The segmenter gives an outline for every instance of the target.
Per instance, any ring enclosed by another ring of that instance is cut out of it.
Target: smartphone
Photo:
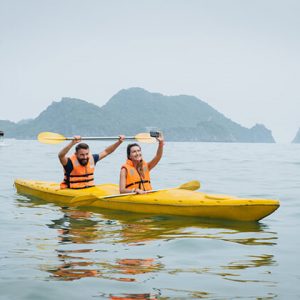
[[[156,138],[158,138],[160,136],[160,132],[154,131],[150,131],[150,136]]]

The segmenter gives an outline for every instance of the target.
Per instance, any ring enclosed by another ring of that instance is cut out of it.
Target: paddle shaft
[[[81,140],[92,140],[90,141],[95,140],[114,140],[119,139],[119,136],[115,136],[117,137],[81,137]],[[134,140],[137,138],[133,136],[128,136],[130,137],[125,137],[126,141],[127,139],[130,140]],[[72,140],[75,138],[73,137],[65,137],[64,141],[65,140]],[[144,138],[147,139],[149,138]]]
[[[198,189],[200,187],[200,183],[197,181],[191,181],[174,188],[164,189],[158,189],[146,191],[146,193],[144,194],[152,193],[160,191],[164,191],[177,189],[194,190]],[[132,195],[139,195],[139,194],[135,192],[131,192],[129,193],[117,194],[105,196],[100,197],[98,198],[105,199],[119,197],[127,196]],[[195,184],[195,183],[199,183],[199,186]],[[191,184],[193,183],[194,185]],[[189,185],[190,183],[190,187]]]
[[[92,196],[91,195],[85,196],[79,196],[72,199],[71,202],[77,206],[88,206],[95,202],[95,201],[104,200],[112,198],[121,198],[126,196],[141,195],[133,192],[131,193],[118,194],[103,196],[96,196],[96,199],[90,199],[88,198]],[[155,190],[147,191],[147,193],[146,194],[154,192],[162,191],[164,189],[157,189],[159,190]]]
[[[132,195],[139,195],[139,194],[135,192],[133,192],[129,193],[117,194],[105,196],[101,197],[98,198],[101,199],[99,198],[104,199],[119,197],[127,196]],[[147,191],[148,192],[144,194],[147,194],[160,191],[167,190],[165,189],[159,189],[155,190],[151,190]]]
[[[176,189],[195,190],[197,190],[200,186],[200,182],[195,180],[194,181],[190,181],[179,186],[174,188],[164,189],[158,189],[146,191],[146,194],[161,191],[163,191]],[[139,195],[139,194],[135,192],[131,192],[129,193],[117,194],[105,196],[101,197],[101,199],[105,199],[110,198],[119,197],[131,195]]]
[[[104,200],[112,198],[117,198],[134,195],[140,195],[133,192],[130,193],[118,194],[103,196],[97,196],[93,194],[89,195],[74,197],[71,201],[74,203],[72,204],[76,203],[76,206],[86,206],[90,205],[96,201],[100,200]],[[147,194],[150,193],[161,191],[171,190],[178,189],[197,190],[200,186],[200,182],[195,180],[183,184],[175,188],[167,189],[159,189],[147,191]],[[96,197],[96,199],[88,199],[91,197]]]
[[[68,140],[70,141],[74,139],[74,137],[66,137],[58,133],[48,132],[42,132],[38,134],[38,141],[43,143],[50,144],[57,144],[65,141]],[[138,135],[125,137],[125,139],[139,141],[145,143],[153,143],[157,140],[155,138],[151,137],[149,133],[139,133]],[[90,137],[80,137],[81,140],[90,140],[94,141],[99,140],[119,140],[121,136],[111,136],[99,137],[101,136],[94,137],[88,136]]]

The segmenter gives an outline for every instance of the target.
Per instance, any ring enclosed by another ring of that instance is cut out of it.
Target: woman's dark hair
[[[128,144],[127,149],[127,157],[129,160],[131,148],[135,146],[137,146],[141,149],[140,145],[136,143],[132,143],[134,144]]]
[[[80,149],[83,149],[88,150],[89,148],[89,146],[85,143],[79,143],[76,147],[75,149],[77,153]]]

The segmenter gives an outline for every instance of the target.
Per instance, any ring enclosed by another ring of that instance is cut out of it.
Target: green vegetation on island
[[[30,139],[36,138],[37,134],[43,131],[58,132],[70,136],[77,134],[84,136],[106,136],[122,134],[129,135],[134,135],[139,132],[144,132],[153,127],[162,130],[167,141],[191,141],[214,142],[251,142],[274,143],[274,139],[270,130],[263,125],[258,124],[251,128],[246,128],[227,118],[203,101],[195,97],[186,95],[172,96],[167,96],[157,93],[152,93],[140,88],[132,88],[120,91],[109,100],[104,106],[100,107],[82,100],[70,98],[64,98],[59,102],[54,102],[35,119],[15,123],[8,121],[0,121],[0,129],[4,131],[7,138]]]

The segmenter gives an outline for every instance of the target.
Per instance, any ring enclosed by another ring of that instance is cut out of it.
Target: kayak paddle
[[[193,190],[191,191],[198,190],[200,187],[200,182],[197,180],[192,180],[194,181],[190,181],[180,185],[176,188],[178,189]]]
[[[94,194],[79,196],[75,197],[70,200],[70,204],[77,206],[87,206],[98,200],[103,200],[111,198],[117,198],[132,195],[139,195],[133,192],[132,193],[114,194],[115,195],[99,196]],[[196,190],[200,188],[200,182],[196,180],[194,180],[185,183],[175,188],[169,188],[172,189],[177,189],[192,190],[192,191]],[[155,190],[152,190],[147,192],[147,194],[165,190],[167,189],[159,189]]]
[[[58,144],[64,141],[69,140],[73,140],[73,137],[66,137],[60,134],[51,132],[41,132],[37,137],[38,141],[42,143],[49,144]],[[149,133],[140,133],[134,136],[125,137],[125,139],[130,140],[135,140],[139,142],[148,143],[152,143],[156,141],[156,139],[152,137],[151,137]],[[115,140],[120,138],[115,136],[116,137],[81,137],[81,140]]]

